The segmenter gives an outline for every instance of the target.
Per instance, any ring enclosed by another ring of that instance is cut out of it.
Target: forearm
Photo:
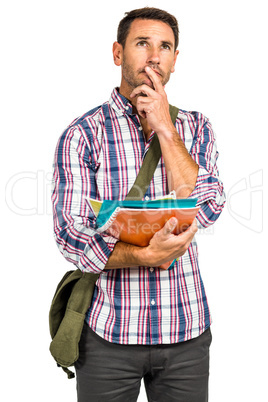
[[[191,194],[195,187],[199,168],[198,164],[192,159],[178,133],[174,127],[169,132],[159,134],[159,139],[168,179],[169,191],[175,190],[178,198],[187,198]]]
[[[184,232],[178,235],[174,235],[173,232],[178,221],[174,218],[170,218],[162,229],[155,233],[148,246],[144,247],[140,247],[118,241],[110,255],[107,263],[104,269],[113,269],[131,267],[143,266],[160,267],[161,265],[180,257],[186,252],[197,230],[196,222],[194,221],[190,227]]]
[[[119,241],[115,246],[112,252],[109,257],[108,261],[104,269],[117,269],[130,267],[143,266],[147,266],[151,264],[146,253],[145,247],[140,247]]]

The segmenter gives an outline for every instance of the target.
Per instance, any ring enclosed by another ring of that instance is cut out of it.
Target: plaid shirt
[[[154,134],[153,132],[146,143],[138,115],[132,113],[132,106],[115,88],[109,101],[87,113],[72,123],[64,132],[59,139],[55,155],[52,198],[54,217],[54,231],[57,244],[64,257],[83,271],[101,274],[96,284],[91,306],[87,314],[87,322],[96,333],[108,341],[123,344],[148,344],[175,343],[197,337],[211,325],[211,318],[206,296],[198,265],[198,252],[195,238],[186,252],[175,264],[174,268],[167,271],[151,267],[136,267],[103,271],[117,240],[109,235],[96,233],[94,226],[96,218],[92,213],[86,200],[90,198],[98,199],[123,200],[134,182]],[[198,112],[187,112],[180,110],[176,122],[176,128],[188,151],[199,167],[199,171],[196,186],[190,197],[196,197],[201,208],[197,216],[198,225],[203,228],[213,224],[220,214],[224,205],[225,199],[222,183],[219,178],[216,163],[218,154],[216,148],[214,133],[208,119]],[[167,178],[163,158],[161,157],[145,197],[154,198],[168,194]]]

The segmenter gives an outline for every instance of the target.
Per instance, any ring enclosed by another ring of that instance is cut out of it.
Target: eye
[[[165,50],[170,50],[171,48],[169,44],[164,44],[166,43],[162,44],[162,48]]]
[[[139,41],[137,44],[137,46],[143,47],[147,46],[147,42],[145,41]]]

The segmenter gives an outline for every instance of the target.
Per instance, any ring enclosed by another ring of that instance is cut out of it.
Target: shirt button
[[[125,109],[128,110],[129,110],[129,106],[126,106]]]
[[[149,196],[146,196],[145,199],[147,201],[150,199]]]
[[[154,272],[154,268],[152,266],[150,269],[150,272]]]
[[[154,298],[151,302],[151,305],[155,305],[155,301]]]
[[[138,130],[142,131],[143,130],[141,125],[138,129]]]

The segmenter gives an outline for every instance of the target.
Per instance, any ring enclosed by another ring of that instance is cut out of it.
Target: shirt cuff
[[[197,215],[198,226],[204,228],[209,226],[214,223],[221,213],[225,203],[225,194],[223,189],[223,185],[219,178],[210,174],[206,169],[200,167],[199,170],[195,188],[191,194],[189,198],[197,198],[197,206],[201,207]]]
[[[110,255],[114,248],[116,244],[119,240],[111,236],[105,235],[96,234],[91,237],[88,243],[85,248],[84,252],[79,261],[78,267],[82,272],[101,273],[104,269],[106,265]]]

